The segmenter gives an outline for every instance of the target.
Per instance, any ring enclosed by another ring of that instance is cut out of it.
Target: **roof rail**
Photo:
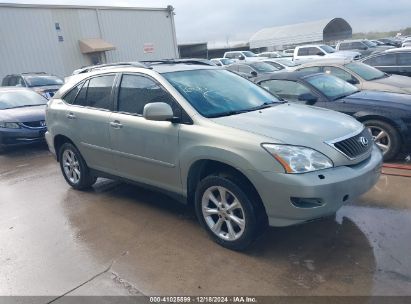
[[[134,62],[121,62],[104,64],[89,66],[84,67],[74,71],[73,74],[80,74],[90,72],[94,70],[104,69],[108,68],[117,67],[133,67],[146,68],[150,69],[150,67],[141,62],[136,61]]]
[[[203,65],[216,66],[212,62],[206,59],[199,59],[193,58],[191,59],[168,59],[154,60],[150,60],[142,61],[142,63],[145,63],[149,65],[168,64],[194,64]]]

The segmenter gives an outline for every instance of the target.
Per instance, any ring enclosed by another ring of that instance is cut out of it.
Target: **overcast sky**
[[[337,17],[341,17],[347,20],[353,28],[353,32],[376,31],[383,31],[394,30],[411,26],[411,0],[286,0],[187,0],[154,0],[150,1],[136,0],[46,0],[39,1],[33,0],[18,1],[0,0],[0,2],[6,2],[86,5],[134,6],[165,7],[169,4],[174,5],[176,16],[175,15],[178,43],[195,42],[215,42],[248,40],[252,34],[262,28]]]

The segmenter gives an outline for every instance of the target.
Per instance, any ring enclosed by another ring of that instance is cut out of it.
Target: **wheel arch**
[[[66,136],[59,134],[54,137],[53,142],[54,147],[56,155],[56,159],[59,163],[60,159],[58,158],[60,157],[59,153],[61,146],[65,143],[70,143],[76,147],[77,148],[73,141],[71,140]]]
[[[228,176],[232,177],[234,182],[238,182],[245,186],[245,190],[255,197],[257,200],[256,204],[260,209],[266,213],[265,207],[259,194],[256,188],[249,178],[240,169],[221,161],[209,159],[199,159],[192,163],[188,171],[187,178],[187,202],[190,206],[194,204],[195,196],[196,186],[200,181],[206,177],[211,175],[222,176]]]

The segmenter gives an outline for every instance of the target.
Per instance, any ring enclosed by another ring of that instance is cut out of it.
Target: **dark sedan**
[[[406,76],[411,76],[411,48],[396,48],[398,49],[393,49],[361,59],[363,63],[370,65],[386,73],[390,74],[394,74]]]
[[[0,89],[0,151],[7,147],[11,146],[22,145],[44,141],[44,135],[46,131],[45,115],[45,111],[47,100],[39,94],[29,89],[24,88],[4,87]]]
[[[277,73],[269,76],[259,77],[254,81],[270,92],[290,102],[296,102],[325,108],[345,113],[354,117],[368,127],[372,134],[375,142],[383,152],[385,160],[390,160],[396,157],[400,151],[405,152],[411,151],[411,95],[371,91],[360,91],[354,86],[334,76],[320,73],[312,74],[305,72],[294,72],[290,73]]]

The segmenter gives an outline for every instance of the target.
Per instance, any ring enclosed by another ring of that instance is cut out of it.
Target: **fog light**
[[[291,197],[291,203],[296,207],[301,208],[305,208],[305,209],[309,208],[313,208],[322,206],[325,204],[318,198],[301,198]]]

